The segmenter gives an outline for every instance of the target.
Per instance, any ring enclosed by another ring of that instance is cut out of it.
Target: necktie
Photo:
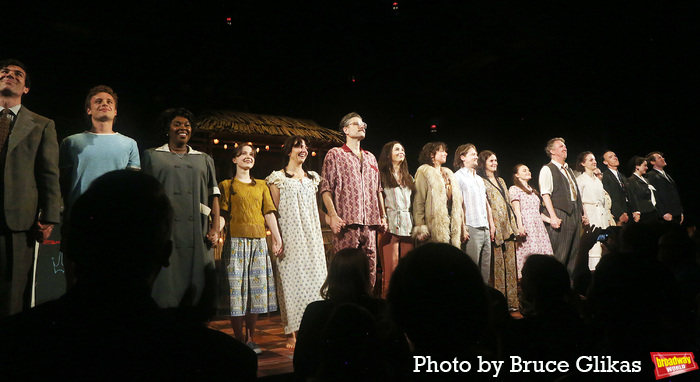
[[[628,195],[626,187],[622,179],[620,172],[617,172],[617,174],[618,182],[619,182],[625,196],[626,201],[628,201]]]
[[[1,151],[4,147],[8,137],[9,137],[11,122],[10,117],[12,114],[11,110],[5,107],[0,113],[0,149]]]
[[[564,164],[562,167],[567,176],[568,181],[570,186],[571,195],[573,196],[573,200],[577,200],[577,194],[572,175],[570,173],[570,169],[569,169],[567,164]]]

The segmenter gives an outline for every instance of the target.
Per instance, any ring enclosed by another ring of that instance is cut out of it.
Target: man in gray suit
[[[50,236],[54,224],[60,222],[60,196],[58,164],[58,146],[54,122],[29,110],[21,105],[22,96],[28,93],[30,84],[26,66],[17,60],[9,59],[0,61],[0,190],[3,206],[0,210],[0,317],[11,315],[29,307],[34,250],[37,241],[42,242]]]
[[[588,219],[582,205],[580,191],[572,171],[566,163],[567,149],[563,138],[553,138],[547,144],[545,151],[552,160],[540,170],[539,178],[540,192],[551,223],[547,227],[555,257],[565,265],[570,275],[573,271],[574,264],[578,248],[578,244],[582,225],[588,225]]]

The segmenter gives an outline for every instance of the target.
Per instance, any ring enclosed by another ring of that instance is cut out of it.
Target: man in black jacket
[[[647,162],[652,168],[647,172],[646,177],[648,181],[656,190],[655,196],[657,200],[656,209],[663,220],[680,224],[682,224],[684,216],[680,198],[675,182],[664,170],[666,163],[663,153],[657,151],[647,154]]]
[[[602,182],[605,190],[610,196],[612,203],[611,212],[614,218],[617,223],[625,223],[632,217],[635,222],[639,221],[640,215],[633,196],[628,191],[628,184],[627,177],[617,170],[620,164],[618,157],[613,151],[607,151],[603,154],[601,162],[607,166],[607,169],[603,171],[603,177]]]

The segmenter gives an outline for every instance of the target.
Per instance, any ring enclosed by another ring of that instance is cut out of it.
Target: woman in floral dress
[[[549,218],[540,213],[541,200],[538,191],[527,183],[531,180],[532,175],[528,167],[523,164],[517,164],[513,170],[513,181],[514,185],[510,187],[509,192],[518,227],[518,239],[516,245],[516,261],[518,273],[518,279],[521,279],[521,271],[526,258],[532,254],[540,254],[553,255],[553,251],[549,237],[543,222],[548,222]]]

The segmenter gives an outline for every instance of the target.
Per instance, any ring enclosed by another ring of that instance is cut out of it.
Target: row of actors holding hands
[[[441,142],[430,142],[423,147],[418,158],[420,165],[414,177],[409,174],[404,147],[398,142],[389,142],[383,147],[378,162],[372,154],[359,148],[368,126],[357,113],[350,113],[341,120],[340,128],[346,135],[346,145],[330,150],[324,160],[321,191],[334,235],[335,251],[348,247],[362,247],[369,257],[373,283],[375,273],[377,237],[383,264],[383,286],[385,291],[398,258],[415,244],[430,242],[449,243],[464,250],[480,268],[484,280],[504,294],[511,309],[518,308],[517,284],[524,261],[529,254],[553,254],[572,272],[582,225],[605,228],[632,220],[647,223],[662,221],[682,222],[683,217],[675,182],[663,171],[665,160],[661,152],[653,152],[644,157],[634,157],[630,162],[635,173],[628,179],[618,171],[619,162],[614,152],[608,151],[603,154],[606,171],[598,170],[596,158],[591,152],[581,152],[576,161],[577,174],[566,165],[567,151],[564,138],[552,138],[544,148],[551,161],[539,171],[539,191],[530,184],[533,175],[525,164],[517,164],[512,171],[512,185],[509,189],[498,173],[498,157],[488,149],[479,153],[473,144],[463,144],[456,149],[453,162],[454,173],[444,165],[447,161],[447,146]],[[601,246],[597,243],[589,254],[589,267],[592,271],[601,257]],[[646,175],[647,163],[655,169]]]
[[[264,182],[250,177],[256,151],[251,145],[239,145],[234,152],[235,178],[216,184],[213,162],[210,157],[187,146],[192,130],[193,115],[185,110],[168,110],[161,119],[169,137],[169,144],[144,152],[143,170],[154,175],[165,185],[176,209],[174,240],[176,244],[170,267],[159,275],[152,293],[160,305],[166,307],[197,304],[201,298],[208,272],[213,272],[213,262],[201,239],[204,235],[211,244],[218,242],[218,207],[229,212],[231,250],[227,260],[231,320],[236,337],[260,351],[253,339],[257,314],[275,310],[280,306],[290,347],[307,303],[319,299],[320,286],[327,276],[319,216],[332,227],[334,250],[362,247],[368,257],[374,284],[377,256],[377,230],[382,255],[385,291],[400,254],[408,251],[414,242],[447,242],[463,249],[480,267],[483,278],[505,295],[511,309],[517,309],[517,279],[524,260],[530,254],[554,254],[567,265],[575,258],[578,232],[570,223],[577,207],[581,222],[604,228],[613,222],[604,198],[599,197],[599,179],[590,177],[597,167],[592,153],[583,153],[576,164],[583,172],[574,180],[564,165],[559,169],[569,186],[561,187],[556,172],[545,166],[540,176],[541,196],[529,183],[531,176],[528,166],[518,165],[513,172],[513,186],[509,189],[498,175],[496,154],[487,150],[478,154],[475,145],[467,144],[457,148],[454,162],[455,174],[443,166],[447,160],[446,144],[436,142],[426,144],[419,156],[420,167],[414,178],[409,174],[404,149],[399,142],[389,142],[383,149],[378,163],[371,153],[360,149],[368,127],[357,113],[350,113],[341,119],[340,128],[346,135],[346,144],[327,153],[321,177],[302,168],[308,154],[307,143],[302,137],[292,137],[286,141],[282,152],[289,158],[285,169],[273,172]],[[559,158],[567,159],[564,139],[558,138],[549,142],[546,149],[555,167]],[[265,239],[266,226],[270,228],[279,277],[275,281]],[[327,214],[316,206],[317,191],[321,195]],[[591,254],[592,269],[600,256],[595,247]],[[565,190],[572,203],[562,203],[561,190]],[[89,137],[99,139],[99,133],[89,132]],[[641,215],[635,211],[629,213],[638,220]],[[97,93],[93,98],[99,99],[107,94]],[[637,201],[626,193],[626,200]]]
[[[570,209],[559,205],[560,193],[540,187],[552,223],[545,230],[538,192],[527,183],[532,176],[525,165],[515,166],[513,187],[506,189],[505,182],[498,176],[496,155],[486,150],[479,155],[473,145],[460,145],[455,156],[455,174],[442,165],[447,161],[446,144],[427,143],[418,158],[421,163],[414,180],[408,172],[404,149],[397,141],[385,145],[378,164],[373,155],[359,147],[368,127],[355,112],[344,116],[338,128],[346,134],[346,144],[327,153],[321,175],[302,169],[308,153],[305,139],[291,136],[282,149],[288,160],[284,169],[272,173],[264,182],[249,176],[256,159],[254,147],[239,144],[234,153],[235,178],[217,184],[212,157],[188,147],[194,117],[185,109],[168,109],[160,118],[169,143],[146,151],[140,159],[135,141],[112,130],[117,113],[117,95],[109,86],[91,88],[84,105],[91,130],[68,137],[62,142],[58,155],[62,192],[56,192],[55,130],[51,121],[21,108],[21,98],[30,88],[25,66],[14,60],[3,62],[0,78],[3,112],[0,135],[5,163],[2,171],[20,171],[14,156],[34,148],[26,163],[38,163],[32,170],[35,182],[27,190],[40,190],[27,209],[42,209],[41,219],[32,212],[43,240],[49,236],[53,222],[58,224],[56,195],[63,195],[66,211],[95,178],[114,169],[139,168],[157,178],[165,187],[176,211],[172,237],[174,244],[169,267],[159,273],[152,294],[160,307],[195,306],[210,298],[204,288],[215,272],[209,247],[218,242],[220,209],[229,213],[231,252],[226,254],[232,324],[236,336],[258,352],[253,337],[257,314],[277,310],[278,296],[286,332],[290,337],[290,347],[307,303],[319,299],[319,289],[327,276],[319,216],[331,226],[335,250],[362,247],[370,262],[373,284],[376,272],[377,232],[387,232],[378,239],[384,258],[384,288],[401,253],[407,252],[416,241],[448,242],[465,250],[481,268],[485,280],[491,280],[491,258],[494,262],[492,284],[507,296],[510,308],[517,308],[516,240],[518,236],[518,265],[529,253],[556,253],[559,241],[549,239],[553,231],[564,231],[560,217]],[[11,295],[1,297],[4,311],[14,313],[28,306],[23,300],[28,278],[12,277]],[[5,235],[29,234],[29,227],[16,227],[7,201],[11,184],[5,184]],[[28,150],[8,150],[18,138],[28,117],[37,133],[27,136]],[[278,283],[274,278],[265,238],[265,226],[269,227],[279,272]],[[317,207],[316,193],[321,195],[327,214]],[[575,181],[571,179],[570,195],[574,201],[577,197]],[[548,152],[555,163],[555,149],[548,146]],[[24,274],[24,269],[12,269],[9,274]],[[553,175],[553,187],[557,188],[560,179]]]

